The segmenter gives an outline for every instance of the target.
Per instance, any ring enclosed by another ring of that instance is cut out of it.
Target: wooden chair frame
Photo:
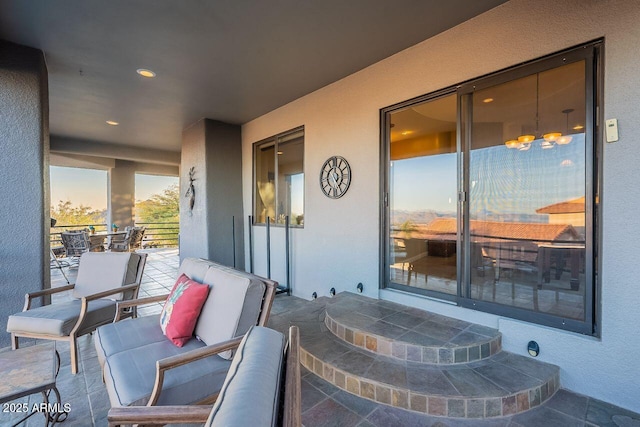
[[[94,325],[89,329],[81,331],[88,310],[88,303],[92,301],[128,291],[132,292],[133,298],[137,297],[144,270],[146,263],[147,254],[140,254],[141,258],[137,273],[135,282],[132,284],[111,289],[80,298],[81,304],[79,315],[76,322],[68,336],[63,336],[44,334],[23,332],[17,333],[11,333],[12,350],[19,349],[18,337],[38,339],[44,339],[58,341],[67,341],[70,345],[71,369],[74,376],[78,371],[78,360],[77,337],[93,332],[96,328],[110,322],[105,322]],[[70,284],[65,286],[47,289],[26,294],[22,312],[29,310],[34,299],[40,297],[50,296],[59,293],[73,290],[76,284]],[[118,302],[116,302],[116,312],[119,318],[128,317],[136,317],[136,312],[134,308],[124,312],[118,309]]]
[[[183,405],[181,406],[125,407],[116,407],[109,410],[108,417],[109,427],[132,424],[147,425],[156,425],[190,423],[206,423],[210,414],[213,405]],[[299,427],[301,423],[301,380],[300,363],[299,332],[296,325],[289,328],[289,337],[286,352],[286,363],[284,379],[284,399],[280,399],[280,413],[283,427]],[[220,352],[235,348],[240,344],[241,338],[236,338],[210,347],[211,354],[216,354]]]

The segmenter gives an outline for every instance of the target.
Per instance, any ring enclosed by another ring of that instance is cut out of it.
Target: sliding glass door
[[[426,294],[436,293],[455,296],[457,292],[457,166],[456,130],[457,97],[454,92],[443,96],[435,97],[390,113],[389,212],[389,279],[391,286]]]
[[[599,146],[596,142],[596,106],[600,97],[600,43],[593,43],[382,110],[384,163],[383,198],[384,237],[382,274],[384,286],[453,301],[466,307],[588,334],[597,334],[595,318],[597,311],[596,253]]]
[[[523,75],[522,69],[496,80],[461,88],[463,126],[467,131],[466,146],[468,150],[465,186],[468,202],[466,245],[469,251],[468,285],[465,289],[463,304],[474,306],[482,305],[485,310],[528,319],[541,319],[552,325],[572,324],[579,330],[591,313],[593,298],[591,225],[588,216],[592,209],[592,158],[586,153],[593,153],[592,139],[586,138],[587,118],[591,112],[587,107],[591,91],[585,90],[587,78],[590,74],[586,59],[579,57],[553,58],[539,64]]]

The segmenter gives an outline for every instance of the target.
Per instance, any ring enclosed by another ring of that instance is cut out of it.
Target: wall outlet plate
[[[605,123],[605,127],[606,141],[609,143],[615,142],[619,140],[618,131],[618,126],[617,119],[608,119]]]

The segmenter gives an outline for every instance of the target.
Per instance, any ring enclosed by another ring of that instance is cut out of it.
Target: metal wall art
[[[196,167],[192,166],[189,171],[189,186],[187,191],[184,196],[189,198],[189,206],[190,212],[192,212],[195,202],[195,188],[193,182],[196,180],[194,176],[195,176],[195,168]]]

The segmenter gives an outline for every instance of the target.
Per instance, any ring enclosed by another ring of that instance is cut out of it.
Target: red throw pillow
[[[208,285],[201,284],[182,274],[176,282],[164,305],[163,309],[160,316],[160,325],[163,332],[176,346],[181,347],[191,339],[198,318],[203,305],[207,298],[209,291]]]

